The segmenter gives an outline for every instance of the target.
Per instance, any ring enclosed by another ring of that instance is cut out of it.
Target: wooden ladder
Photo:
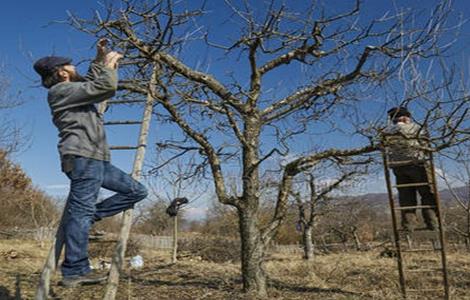
[[[389,202],[391,211],[394,240],[398,268],[400,287],[403,298],[407,299],[408,295],[412,294],[416,297],[422,296],[429,293],[440,293],[443,299],[449,299],[449,287],[446,256],[446,247],[440,203],[440,199],[437,187],[433,156],[432,151],[425,151],[426,155],[424,163],[428,163],[430,170],[430,178],[428,177],[428,182],[392,185],[391,181],[390,168],[395,164],[406,165],[406,163],[413,164],[414,161],[390,161],[389,156],[389,148],[386,146],[391,144],[386,135],[382,142],[382,153],[384,170]],[[436,231],[426,230],[417,230],[410,233],[404,229],[398,228],[397,212],[406,209],[435,209],[438,223],[438,227]],[[410,187],[418,187],[420,186],[430,186],[435,196],[436,201],[436,205],[421,205],[401,207],[395,204],[393,192],[393,188]],[[422,279],[426,275],[430,276],[440,272],[442,276],[441,287],[411,289],[406,287],[411,284],[407,281],[407,275],[411,273],[420,274]],[[420,268],[420,266],[413,266],[411,262],[413,255],[429,253],[439,253],[439,258],[437,262],[433,261],[439,266],[431,268]],[[412,239],[423,239],[432,243],[431,247],[425,247],[413,248]],[[403,244],[405,238],[406,240],[406,246]]]
[[[122,125],[133,125],[140,124],[140,130],[137,145],[133,146],[110,146],[110,150],[135,150],[134,162],[131,175],[136,181],[140,179],[146,148],[150,123],[154,105],[154,99],[151,92],[155,86],[157,69],[154,67],[149,86],[149,92],[146,100],[111,100],[100,103],[97,110],[101,113],[104,113],[110,105],[145,103],[142,120],[110,121],[103,123],[107,126]],[[120,271],[122,270],[123,263],[132,220],[133,210],[130,209],[123,212],[121,227],[119,236],[113,256],[111,266],[103,299],[110,300],[114,300],[118,288]],[[64,244],[64,235],[62,225],[64,216],[63,212],[55,237],[52,242],[52,245],[41,273],[39,282],[35,296],[36,300],[49,299],[50,281],[52,276],[57,268],[59,260]]]

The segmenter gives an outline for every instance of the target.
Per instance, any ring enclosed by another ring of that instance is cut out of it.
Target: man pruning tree
[[[417,191],[420,195],[421,199],[421,204],[425,206],[436,206],[436,198],[431,188],[430,164],[426,160],[426,154],[422,149],[425,144],[423,140],[424,134],[422,127],[412,121],[410,112],[405,107],[396,107],[388,110],[388,115],[391,121],[390,125],[385,128],[384,135],[387,139],[387,144],[389,151],[389,164],[392,168],[395,176],[397,185],[429,183],[427,185],[423,185],[403,187],[398,188],[399,203],[401,207],[412,206],[417,206]],[[416,208],[402,210],[401,220],[403,228],[409,231],[416,229],[417,225]],[[432,230],[437,230],[437,226],[436,208],[425,208],[421,211],[427,229]]]
[[[90,227],[95,222],[133,207],[135,203],[147,197],[147,189],[129,175],[111,164],[109,148],[106,139],[103,123],[103,115],[99,113],[95,105],[113,96],[116,92],[118,79],[117,74],[118,62],[122,55],[113,51],[107,51],[107,40],[101,38],[97,45],[97,55],[85,77],[79,75],[70,58],[51,56],[41,58],[34,65],[34,69],[41,77],[43,86],[48,89],[48,101],[52,114],[53,122],[59,131],[59,142],[58,147],[63,171],[70,180],[70,190],[65,207],[62,225],[64,234],[65,256],[62,266],[62,285],[69,287],[103,281],[107,278],[91,272],[88,257],[88,240]],[[100,187],[117,192],[112,196],[96,204]]]

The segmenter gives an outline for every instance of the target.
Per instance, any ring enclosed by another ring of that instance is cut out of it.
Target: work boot
[[[403,212],[402,215],[402,224],[403,230],[410,232],[413,232],[417,227],[417,217],[415,212]]]
[[[92,271],[87,274],[83,275],[71,276],[63,277],[63,278],[59,283],[61,286],[69,288],[83,285],[87,285],[98,284],[103,282],[107,280],[107,275],[99,274]]]
[[[434,231],[438,229],[438,221],[436,213],[434,209],[423,209],[422,213],[424,221],[426,225],[426,229],[433,231]]]

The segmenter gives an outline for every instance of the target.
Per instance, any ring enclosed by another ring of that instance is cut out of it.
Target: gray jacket
[[[103,124],[103,115],[98,112],[95,104],[103,101],[113,96],[117,88],[117,71],[113,69],[108,68],[101,64],[93,62],[90,66],[85,82],[62,82],[55,85],[49,89],[48,96],[48,101],[53,118],[53,122],[59,131],[59,142],[58,147],[62,161],[65,155],[74,155],[106,161],[110,161],[110,155]]]
[[[406,165],[423,163],[426,155],[422,148],[426,145],[424,138],[425,138],[425,133],[418,124],[414,123],[405,124],[403,123],[388,125],[383,131],[383,135],[385,139],[388,150],[388,154],[390,165],[396,167]]]

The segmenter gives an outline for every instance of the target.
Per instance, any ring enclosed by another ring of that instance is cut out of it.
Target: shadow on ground
[[[9,290],[7,287],[1,286],[0,287],[0,299],[3,300],[18,300],[22,299],[21,297],[20,282],[21,278],[19,274],[16,275],[15,286],[15,291],[14,295],[11,295]]]

